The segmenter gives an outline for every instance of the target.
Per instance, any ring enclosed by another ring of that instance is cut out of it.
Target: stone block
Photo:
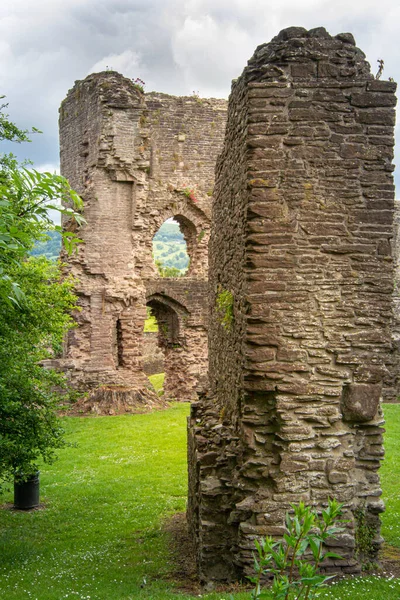
[[[344,386],[341,404],[341,408],[345,420],[352,422],[364,422],[371,421],[375,416],[377,412],[382,392],[382,383],[353,383]]]

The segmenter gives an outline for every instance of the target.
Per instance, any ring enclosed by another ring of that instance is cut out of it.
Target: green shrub
[[[255,586],[251,596],[252,600],[260,600],[272,597],[276,600],[310,600],[316,597],[316,591],[325,586],[326,582],[334,576],[325,576],[319,572],[320,563],[327,557],[342,558],[335,553],[323,551],[324,542],[344,530],[339,521],[342,507],[336,500],[329,500],[328,508],[322,511],[321,516],[313,509],[300,502],[298,506],[292,505],[294,516],[286,513],[286,532],[281,541],[275,541],[270,536],[256,543],[257,555],[254,559],[255,576],[250,579]],[[271,592],[263,591],[261,587],[261,579],[266,576],[272,577],[272,583]]]

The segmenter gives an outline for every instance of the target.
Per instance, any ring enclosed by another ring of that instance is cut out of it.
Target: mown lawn
[[[11,511],[5,503],[0,511],[0,600],[132,600],[138,598],[158,600],[196,598],[177,592],[168,576],[170,569],[166,535],[162,529],[163,520],[175,512],[184,510],[186,499],[186,438],[185,423],[189,408],[187,404],[176,404],[167,410],[144,415],[63,419],[69,440],[76,445],[60,452],[58,461],[53,465],[43,467],[41,475],[41,495],[44,509],[27,513]],[[381,471],[388,509],[383,518],[383,533],[389,542],[400,547],[399,525],[400,503],[398,489],[400,448],[396,441],[400,436],[400,406],[386,406],[387,428],[387,458]],[[400,580],[369,577],[361,582],[355,579],[334,585],[321,596],[330,599],[398,600],[400,596]],[[228,600],[229,593],[214,593],[201,596],[209,600]],[[235,600],[249,600],[249,593],[235,594]],[[11,493],[3,497],[3,503],[12,502]]]
[[[157,393],[161,392],[162,391],[164,382],[165,374],[163,373],[159,374],[155,374],[149,377],[150,380],[153,386]]]
[[[384,406],[384,413],[386,421],[385,446],[385,458],[380,471],[384,495],[383,496],[386,506],[386,511],[383,515],[382,520],[382,534],[387,543],[400,548],[400,405],[389,404]]]

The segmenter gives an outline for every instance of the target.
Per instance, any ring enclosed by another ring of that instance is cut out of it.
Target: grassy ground
[[[186,499],[186,443],[185,422],[189,405],[175,404],[168,410],[144,415],[64,419],[68,437],[75,445],[61,452],[59,462],[41,469],[41,495],[44,509],[27,513],[11,511],[6,504],[0,512],[0,600],[131,600],[141,598],[151,600],[194,599],[191,595],[179,595],[171,582],[166,535],[162,529],[162,520],[175,512],[184,510]],[[400,405],[386,407],[387,424],[387,456],[382,473],[383,482],[388,509],[383,518],[383,531],[390,543],[400,545],[398,531],[399,498],[397,494],[400,451],[399,445],[395,443],[400,433]],[[355,579],[334,585],[321,597],[333,599],[396,600],[400,599],[400,580],[370,577],[361,581]],[[229,600],[227,592],[202,595],[209,600]],[[235,600],[249,600],[249,593],[235,594]],[[10,493],[2,499],[6,503],[12,500]]]
[[[382,483],[384,494],[384,499],[386,506],[386,511],[383,516],[382,523],[382,535],[389,544],[400,548],[400,487],[399,483],[400,475],[400,405],[389,404],[384,406],[384,415],[386,420],[385,449],[385,459],[382,464],[381,473]]]
[[[156,374],[149,376],[149,379],[156,391],[156,392],[160,392],[163,388],[165,374],[163,373],[160,374]]]
[[[144,331],[145,333],[150,332],[158,332],[158,324],[155,316],[151,315],[149,315],[145,322],[144,327]]]

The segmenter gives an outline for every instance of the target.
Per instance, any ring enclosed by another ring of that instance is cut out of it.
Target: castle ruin
[[[157,404],[143,372],[143,327],[147,306],[151,307],[160,325],[159,341],[165,352],[167,397],[194,400],[199,381],[208,372],[210,379],[192,408],[189,423],[189,521],[196,548],[201,581],[229,581],[252,573],[254,541],[261,535],[282,536],[285,511],[300,500],[321,510],[331,496],[345,504],[346,531],[335,539],[333,550],[342,556],[323,565],[327,571],[358,572],[361,566],[355,550],[356,514],[361,509],[375,536],[372,549],[376,555],[380,545],[379,515],[383,510],[378,471],[383,454],[381,398],[383,386],[395,395],[394,358],[391,328],[393,269],[391,246],[393,234],[394,190],[392,174],[395,83],[375,79],[350,33],[331,36],[324,29],[289,28],[258,48],[239,79],[232,84],[225,140],[226,102],[174,97],[156,93],[144,94],[129,80],[113,72],[91,75],[71,89],[60,110],[61,171],[85,200],[84,244],[69,261],[69,269],[77,278],[82,311],[77,316],[79,327],[69,334],[64,363],[76,388],[86,389],[98,406]],[[159,279],[151,258],[151,242],[160,225],[171,216],[179,222],[192,260],[186,278]],[[207,285],[207,246],[211,227],[209,281]],[[186,192],[193,189],[195,201]]]
[[[79,248],[78,254],[68,258],[68,270],[76,279],[81,311],[76,315],[78,327],[69,331],[62,368],[68,370],[71,383],[80,390],[89,392],[88,406],[99,412],[142,409],[160,403],[143,371],[144,336],[143,331],[148,305],[159,323],[159,344],[164,350],[165,394],[167,399],[192,400],[199,381],[207,373],[207,292],[208,248],[215,163],[222,146],[226,117],[226,101],[193,97],[180,98],[156,93],[146,94],[130,80],[111,71],[91,75],[76,84],[60,107],[60,140],[61,172],[84,199],[86,224],[79,233],[84,242]],[[152,240],[161,225],[171,216],[177,221],[185,238],[190,261],[189,272],[182,278],[160,278],[152,257]],[[64,220],[64,229],[72,228],[74,224]]]

